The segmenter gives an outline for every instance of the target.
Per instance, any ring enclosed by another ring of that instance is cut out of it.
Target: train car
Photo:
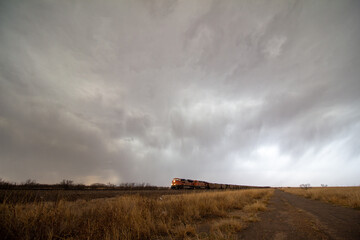
[[[209,188],[209,184],[208,183],[204,181],[194,180],[193,183],[193,187],[196,189],[205,189]]]
[[[213,183],[208,183],[209,189],[221,189],[221,184]]]
[[[226,184],[210,183],[205,181],[186,179],[178,178],[174,178],[172,181],[171,185],[171,189],[235,189],[240,189],[261,188],[266,188],[264,187],[260,187],[252,186],[240,185]]]

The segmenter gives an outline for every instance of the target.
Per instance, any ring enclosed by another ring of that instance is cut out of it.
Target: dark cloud
[[[31,177],[43,182],[57,182],[64,178],[86,183],[99,182],[146,182],[167,186],[172,177],[196,178],[217,182],[266,185],[297,185],[301,183],[344,185],[359,184],[360,179],[356,171],[359,167],[360,97],[359,65],[360,19],[358,1],[274,1],[227,1],[192,2],[176,1],[126,1],[88,2],[22,1],[0,2],[0,174],[2,178],[18,182]]]

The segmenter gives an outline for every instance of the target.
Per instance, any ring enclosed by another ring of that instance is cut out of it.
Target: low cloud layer
[[[0,178],[19,182],[31,178],[42,182],[55,183],[65,178],[84,183],[105,182],[145,182],[166,187],[174,176],[219,182],[250,185],[295,186],[302,183],[338,185],[359,185],[360,150],[360,18],[358,1],[157,1],[31,1],[1,1],[0,9]]]

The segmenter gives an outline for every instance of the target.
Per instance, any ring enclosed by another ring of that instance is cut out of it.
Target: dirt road
[[[276,189],[274,195],[270,201],[268,206],[269,210],[260,215],[261,220],[251,225],[246,229],[239,233],[239,239],[273,239],[277,240],[288,239],[294,240],[301,239],[353,239],[360,240],[360,211],[355,210],[343,207],[335,206],[318,201],[308,199],[284,192]]]

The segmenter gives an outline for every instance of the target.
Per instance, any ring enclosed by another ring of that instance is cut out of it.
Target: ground
[[[240,232],[238,236],[239,239],[274,239],[278,240],[285,239],[290,239],[294,240],[301,239],[353,239],[360,240],[360,211],[348,208],[333,205],[283,192],[279,190],[276,190],[271,200],[269,201],[268,210],[259,216],[261,221],[252,224],[246,229]]]

